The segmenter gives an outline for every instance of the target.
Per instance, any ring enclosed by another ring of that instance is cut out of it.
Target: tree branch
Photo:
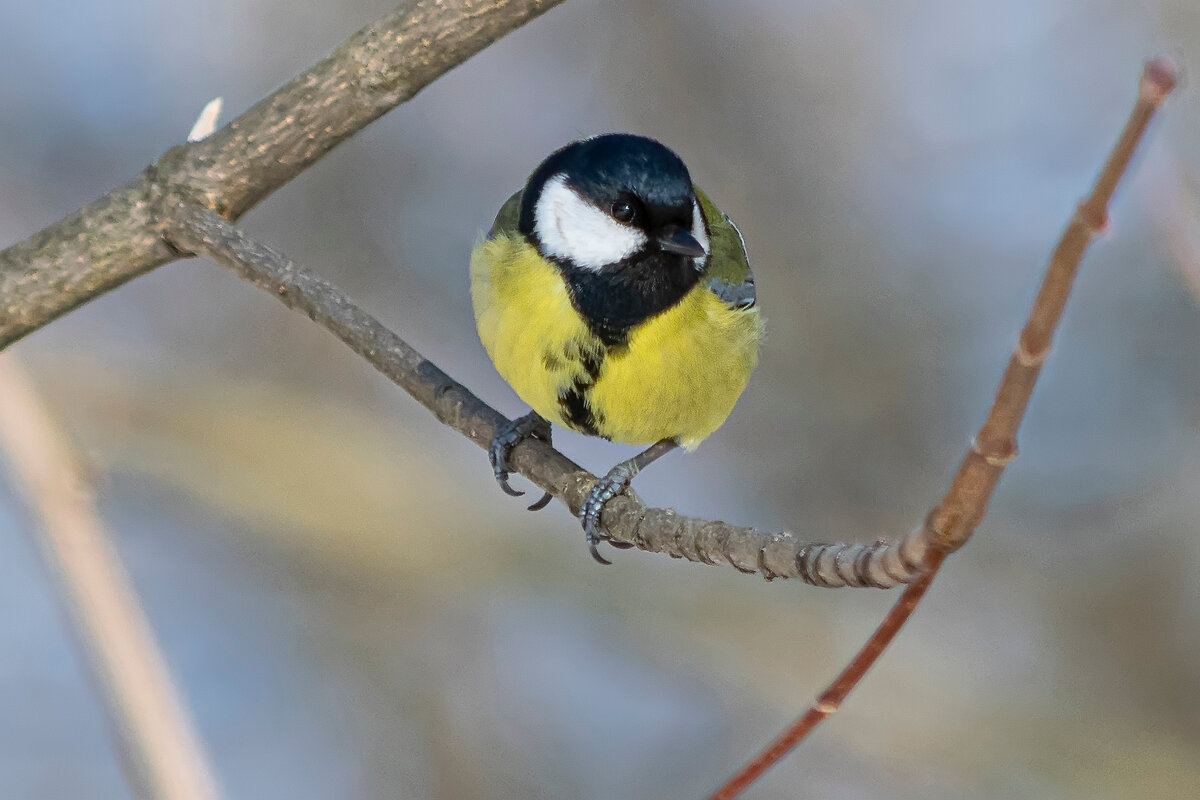
[[[907,587],[870,638],[849,663],[799,718],[748,763],[712,796],[709,800],[732,800],[746,790],[763,774],[792,750],[814,729],[827,718],[837,712],[845,698],[862,680],[916,609],[940,567],[947,553],[943,550],[931,549],[928,554],[924,573]]]
[[[411,0],[351,37],[331,55],[204,140],[172,148],[136,178],[21,243],[0,252],[0,349],[75,307],[161,264],[202,251],[327,328],[444,422],[486,449],[504,418],[334,288],[274,250],[247,237],[230,223],[319,159],[334,146],[498,38],[563,0]],[[1017,454],[1016,435],[1088,242],[1105,227],[1109,200],[1154,112],[1177,82],[1173,65],[1163,59],[1148,62],[1134,111],[1089,197],[1081,204],[1050,260],[1044,281],[986,419],[942,500],[929,513],[923,527],[890,544],[803,544],[795,536],[681,516],[670,509],[647,508],[632,494],[615,497],[606,507],[601,526],[614,541],[709,564],[723,563],[770,578],[795,577],[818,586],[890,586],[915,580],[856,658],[800,719],[714,796],[732,798],[771,766],[842,703],[912,613],[945,556],[965,543],[986,514],[987,504],[1006,466]],[[596,478],[544,442],[529,439],[513,449],[512,466],[577,512]]]
[[[136,178],[21,243],[0,252],[0,349],[83,303],[147,271],[181,257],[162,237],[162,212],[169,197],[182,196],[233,221],[317,161],[339,143],[497,39],[563,1],[559,0],[410,0],[353,35],[328,56],[204,140],[173,147]]]
[[[334,287],[270,247],[254,240],[210,210],[179,202],[167,227],[177,249],[204,253],[326,328],[448,425],[486,449],[505,418],[427,359]],[[917,575],[925,555],[925,538],[917,531],[892,544],[816,544],[800,542],[792,533],[767,531],[683,516],[671,509],[647,508],[634,494],[618,495],[605,506],[601,527],[615,542],[632,544],[642,549],[709,564],[726,563],[743,572],[758,572],[768,578],[799,578],[808,583],[823,587],[858,586],[892,587]],[[546,443],[530,438],[513,448],[510,466],[565,503],[575,515],[597,478]]]
[[[445,422],[485,447],[503,418],[325,282],[227,224],[311,164],[340,141],[500,36],[562,0],[514,0],[489,2],[414,0],[355,34],[333,54],[206,139],[174,148],[136,179],[27,240],[0,253],[0,349],[83,302],[153,267],[201,249],[326,326]],[[607,505],[602,525],[613,540],[695,561],[723,563],[770,578],[795,577],[817,586],[870,586],[887,588],[915,579],[933,540],[949,550],[961,545],[981,518],[989,495],[1015,448],[1002,426],[1018,421],[1049,343],[1035,324],[1023,338],[989,420],[942,503],[930,514],[924,527],[893,542],[823,544],[802,542],[793,535],[686,517],[668,509],[647,508],[633,496],[620,496]],[[548,446],[532,440],[514,449],[513,467],[576,510],[596,478]],[[1078,216],[1098,225],[1094,205]],[[1062,253],[1078,257],[1088,237]]]
[[[942,501],[928,515],[924,528],[931,541],[950,552],[964,545],[986,513],[987,503],[1007,464],[1018,455],[1016,435],[1042,366],[1051,349],[1053,334],[1060,320],[1083,254],[1093,238],[1107,228],[1107,211],[1111,198],[1154,114],[1177,83],[1177,70],[1170,61],[1162,57],[1146,62],[1134,108],[1087,198],[1081,202],[1054,250],[1038,294],[1000,384],[992,406]]]
[[[445,421],[485,447],[502,418],[332,287],[221,222],[237,218],[355,132],[491,42],[563,0],[411,0],[355,34],[329,56],[212,135],[172,149],[132,181],[0,254],[0,350],[77,306],[157,266],[190,255],[174,245],[166,231],[182,219],[199,227],[172,231],[182,239],[210,236],[213,256],[273,292],[277,277],[256,273],[255,253],[294,283],[294,297],[280,296],[320,321]],[[614,540],[696,561],[731,564],[739,570],[773,577],[796,577],[818,586],[872,586],[886,589],[913,579],[924,556],[926,542],[918,530],[891,544],[804,544],[787,532],[770,532],[681,516],[669,509],[647,508],[633,497],[620,497],[607,505],[603,524]],[[595,477],[549,447],[534,443],[516,448],[513,466],[576,510]],[[180,209],[209,211],[203,218],[186,213],[175,219]]]
[[[1017,456],[1016,436],[1041,367],[1047,357],[1082,257],[1092,238],[1106,227],[1108,204],[1154,114],[1178,82],[1177,68],[1167,59],[1162,57],[1146,62],[1134,108],[1087,198],[1081,202],[1052,254],[1038,294],[985,421],[941,502],[929,514],[921,534],[928,541],[923,574],[905,590],[877,629],[852,660],[802,716],[797,719],[713,794],[710,800],[733,800],[792,750],[825,719],[835,713],[914,612],[946,555],[964,544],[986,513],[988,502],[1006,465]]]

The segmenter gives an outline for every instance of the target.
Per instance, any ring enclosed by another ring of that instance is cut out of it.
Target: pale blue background
[[[763,527],[785,526],[818,540],[899,535],[920,520],[942,491],[986,407],[1055,238],[1095,174],[1132,101],[1142,58],[1163,50],[1200,65],[1200,8],[1193,0],[600,2],[572,0],[450,74],[342,147],[245,218],[246,228],[339,284],[423,352],[508,414],[522,408],[488,363],[473,333],[466,282],[466,255],[501,203],[545,153],[576,136],[621,128],[668,141],[746,234],[770,331],[758,373],[729,423],[694,455],[672,456],[638,479],[649,502]],[[558,505],[532,516],[496,489],[482,452],[446,429],[319,329],[206,261],[170,265],[84,307],[14,347],[94,466],[101,505],[230,798],[699,798],[802,708],[874,627],[895,593],[819,590],[623,551],[606,570],[588,560],[576,523]],[[1200,274],[1200,124],[1195,87],[1186,85],[1159,122],[1113,210],[1112,231],[1090,255],[1010,470],[976,539],[950,562],[923,609],[844,711],[746,797],[860,798],[1183,797],[1200,795],[1200,435],[1200,316],[1183,274]],[[0,244],[17,241],[120,183],[184,137],[207,100],[224,95],[228,120],[388,8],[388,2],[9,2],[0,19]],[[0,481],[0,798],[128,798],[105,724],[38,561],[25,505]],[[563,433],[559,446],[599,472],[631,451]]]

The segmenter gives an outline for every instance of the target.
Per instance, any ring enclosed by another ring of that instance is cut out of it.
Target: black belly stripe
[[[586,374],[575,378],[571,385],[560,390],[558,394],[558,400],[564,420],[575,430],[587,435],[600,436],[599,429],[604,423],[603,415],[596,414],[591,408],[588,401],[590,393],[598,377],[605,354],[604,350],[598,351],[564,352],[564,358],[578,361],[583,368]]]
[[[577,379],[572,386],[559,392],[558,400],[563,413],[564,420],[576,431],[593,436],[599,435],[596,420],[587,402],[587,396],[592,386]]]

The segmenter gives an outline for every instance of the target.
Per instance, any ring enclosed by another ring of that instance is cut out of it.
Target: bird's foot
[[[591,556],[601,564],[608,565],[612,563],[598,553],[598,544],[603,541],[609,541],[612,546],[619,549],[629,549],[633,544],[612,542],[606,533],[600,530],[600,519],[604,506],[614,497],[625,492],[633,479],[640,470],[640,466],[632,459],[615,466],[595,484],[582,505],[579,515]]]
[[[540,439],[549,444],[552,437],[550,423],[531,410],[527,415],[505,423],[499,429],[489,448],[489,458],[496,479],[501,489],[510,496],[517,497],[524,495],[524,491],[513,489],[508,482],[509,474],[507,459],[513,447],[526,438],[533,437]],[[551,501],[552,495],[547,491],[542,498],[527,508],[532,511],[541,510]]]

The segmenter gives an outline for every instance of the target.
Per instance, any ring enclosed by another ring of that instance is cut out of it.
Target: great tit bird
[[[763,325],[742,237],[732,222],[694,185],[681,158],[656,140],[628,134],[607,134],[574,142],[551,154],[502,207],[488,235],[472,252],[470,271],[472,301],[479,336],[495,367],[533,411],[502,428],[488,452],[496,479],[508,495],[524,494],[509,487],[506,460],[514,444],[531,435],[550,442],[550,424],[621,443],[651,445],[615,467],[593,487],[579,514],[590,551],[597,562],[610,563],[598,553],[600,515],[606,502],[626,489],[639,470],[676,447],[692,450],[724,422],[747,384],[756,362]],[[541,509],[550,499],[549,493],[529,509]]]

